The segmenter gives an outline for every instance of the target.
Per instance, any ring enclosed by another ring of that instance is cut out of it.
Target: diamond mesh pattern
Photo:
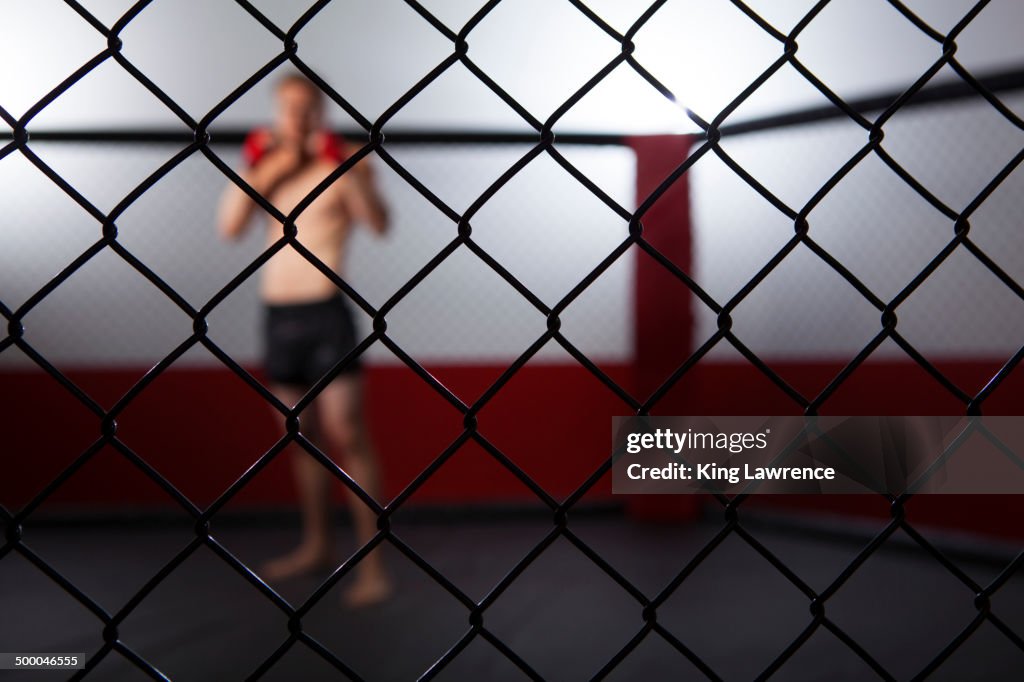
[[[829,2],[821,0],[785,34],[739,0],[731,3],[777,44],[778,56],[709,122],[688,109],[686,114],[704,132],[691,155],[631,212],[609,196],[560,152],[555,127],[576,104],[616,69],[630,69],[661,95],[674,101],[674,94],[634,56],[636,33],[656,19],[666,0],[654,1],[623,34],[580,0],[567,0],[579,14],[618,45],[620,50],[544,120],[535,117],[472,59],[473,31],[502,1],[490,0],[456,33],[415,0],[405,4],[452,45],[450,53],[373,121],[366,117],[319,76],[297,53],[301,33],[330,2],[318,0],[289,27],[278,26],[247,0],[236,2],[282,45],[280,51],[197,121],[123,54],[121,33],[146,10],[150,0],[139,1],[108,27],[78,2],[65,0],[81,19],[106,38],[108,45],[17,118],[0,107],[0,116],[12,132],[0,155],[21,154],[101,226],[101,237],[14,310],[0,301],[8,332],[0,341],[0,353],[15,346],[94,414],[100,436],[30,502],[18,510],[0,509],[6,532],[0,558],[17,552],[95,615],[105,640],[78,676],[85,676],[107,656],[117,653],[154,679],[164,679],[163,673],[121,641],[119,626],[157,586],[201,546],[205,545],[289,618],[280,643],[250,675],[258,679],[294,645],[306,646],[351,679],[360,675],[303,629],[303,617],[359,560],[380,543],[389,543],[465,607],[470,625],[422,677],[433,678],[476,638],[484,640],[533,680],[540,677],[530,664],[487,628],[487,610],[559,536],[566,539],[638,603],[641,613],[634,638],[600,664],[595,677],[607,676],[647,636],[661,637],[710,679],[720,679],[714,669],[658,621],[658,608],[727,537],[736,536],[761,555],[805,596],[810,612],[807,626],[760,674],[769,678],[820,628],[831,632],[884,680],[894,676],[827,616],[827,602],[892,534],[901,529],[975,595],[976,615],[915,678],[930,675],[986,621],[1022,650],[1024,640],[999,617],[993,598],[1024,561],[1023,553],[988,585],[977,584],[907,522],[903,511],[909,496],[891,500],[891,520],[823,591],[815,591],[740,523],[744,497],[720,498],[724,522],[718,533],[655,596],[641,592],[572,530],[568,512],[610,469],[609,459],[564,500],[551,497],[477,428],[476,415],[545,344],[558,344],[619,397],[632,413],[647,414],[680,378],[717,344],[730,344],[809,414],[814,414],[883,341],[891,340],[963,404],[966,414],[980,414],[985,402],[1024,358],[1024,347],[1014,353],[979,392],[970,395],[948,378],[900,333],[899,308],[954,252],[967,252],[1022,300],[1024,288],[971,238],[971,216],[1024,159],[1022,149],[968,202],[953,207],[932,193],[885,149],[886,124],[946,66],[1013,126],[1024,129],[1024,122],[958,61],[956,39],[989,3],[980,0],[946,33],[935,30],[899,0],[888,3],[936,47],[936,59],[911,86],[872,117],[837,94],[800,61],[798,39]],[[194,520],[195,538],[115,613],[110,613],[41,558],[25,539],[23,523],[90,458],[109,445],[163,489]],[[199,508],[118,437],[118,416],[149,384],[191,348],[203,347],[285,417],[288,431],[210,506]],[[378,534],[345,562],[297,608],[285,600],[223,546],[210,531],[214,516],[288,444],[303,447],[378,515]],[[348,364],[374,344],[383,344],[463,416],[464,431],[386,507],[373,499],[301,433],[298,418],[321,389]],[[292,409],[282,403],[207,335],[207,317],[278,250],[296,248],[373,320],[371,333]],[[193,333],[132,386],[110,409],[105,409],[26,341],[23,322],[32,309],[100,253],[120,258],[192,320]],[[461,445],[474,440],[552,511],[552,530],[478,602],[468,596],[410,547],[391,527],[391,517]],[[192,156],[203,157],[283,225],[281,237],[197,308],[118,240],[118,220],[131,205],[169,173]],[[443,262],[456,252],[468,252],[503,279],[547,320],[547,328],[473,404],[465,403],[388,336],[388,314]],[[32,150],[29,127],[35,117],[91,71],[112,62],[129,74],[193,132],[191,140],[106,212],[96,207]],[[629,394],[559,332],[561,315],[609,267],[634,248],[647,252],[717,316],[718,330],[648,397]],[[451,222],[453,237],[385,302],[375,307],[342,278],[314,258],[297,237],[294,220],[329,184],[373,153]],[[211,146],[211,124],[256,84],[286,63],[308,76],[366,132],[366,143],[286,216],[251,188]],[[473,238],[473,218],[507,182],[544,154],[630,226],[629,234],[552,306],[540,298]],[[808,249],[879,313],[878,332],[818,395],[803,395],[782,378],[732,331],[732,312],[776,268],[798,248]],[[643,217],[673,183],[708,154],[716,156],[793,224],[793,236],[728,300],[718,301],[645,239]],[[530,148],[464,210],[454,210],[388,152],[386,127],[412,99],[459,62],[535,132]],[[834,109],[866,132],[866,141],[805,203],[792,206],[778,197],[719,146],[729,116],[774,74],[788,64],[828,99]],[[869,155],[878,159],[952,227],[947,243],[894,296],[879,296],[816,240],[810,212]]]

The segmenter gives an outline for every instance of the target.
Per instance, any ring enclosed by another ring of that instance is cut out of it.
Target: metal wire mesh
[[[474,219],[474,238],[550,306],[557,301],[626,234],[626,224],[551,161],[542,156],[516,176]],[[112,252],[103,252],[31,312],[31,344],[59,368],[100,363],[115,367],[152,365],[191,333],[191,320]],[[389,314],[389,336],[421,362],[489,363],[516,356],[544,330],[544,318],[475,256],[463,249],[452,255]],[[211,210],[224,187],[221,172],[196,153],[173,170],[118,218],[119,241],[194,306],[200,305],[263,249],[262,234],[252,230],[238,243],[210,239]],[[16,308],[94,239],[93,221],[23,158],[13,155],[0,165],[5,221],[18,229],[0,231],[0,287],[5,304]],[[449,240],[451,223],[396,174],[382,167],[375,178],[392,216],[388,240],[378,240],[362,229],[352,233],[343,276],[373,305],[380,305]],[[32,148],[94,204],[106,211],[172,153],[170,143],[36,141]],[[407,169],[457,210],[463,210],[512,162],[529,150],[530,144],[442,143],[396,143],[388,139],[389,148]],[[619,261],[565,312],[562,330],[594,361],[629,363],[632,356],[631,286],[634,263],[628,258]],[[209,318],[209,337],[247,369],[260,361],[258,293],[249,281],[218,305]],[[635,154],[621,145],[575,145],[571,158],[623,205],[633,206]],[[198,345],[189,350],[174,366],[215,367],[220,364]],[[213,150],[233,167],[239,167],[239,144],[214,138]],[[366,351],[365,362],[393,366],[398,362],[388,350],[376,344]],[[30,360],[16,351],[0,354],[0,368],[33,366]],[[560,361],[565,351],[551,343],[538,351],[537,361]],[[361,338],[371,332],[371,318],[360,312],[356,322]]]
[[[688,109],[687,115],[704,133],[692,153],[632,212],[609,196],[560,152],[554,127],[581,99],[617,68],[629,68],[665,98],[675,100],[673,93],[634,56],[636,32],[656,17],[665,0],[652,3],[623,34],[580,0],[567,1],[622,49],[544,121],[535,117],[472,60],[472,32],[501,1],[490,0],[456,33],[418,2],[406,0],[407,5],[451,44],[451,53],[375,120],[369,120],[298,56],[298,36],[330,1],[319,0],[286,29],[275,24],[247,0],[236,3],[282,44],[280,52],[197,121],[123,54],[121,34],[151,3],[139,1],[109,27],[75,0],[65,3],[108,41],[106,46],[17,119],[0,108],[13,139],[0,149],[0,158],[19,152],[101,226],[101,236],[15,310],[0,302],[7,329],[0,351],[17,348],[95,415],[100,436],[26,505],[17,510],[0,508],[6,531],[0,557],[17,552],[92,613],[102,627],[104,644],[76,677],[83,677],[115,651],[154,679],[164,679],[162,672],[123,642],[118,628],[146,597],[199,548],[206,546],[288,617],[280,643],[250,675],[260,678],[292,647],[301,643],[350,678],[359,679],[357,672],[303,629],[303,618],[368,552],[388,542],[464,606],[470,625],[422,677],[434,678],[475,639],[484,640],[533,680],[541,678],[532,666],[487,627],[487,610],[554,541],[563,537],[637,602],[636,635],[598,665],[593,677],[606,677],[647,637],[661,637],[710,679],[720,679],[715,670],[658,620],[658,609],[724,540],[737,537],[758,553],[805,596],[810,613],[806,628],[761,672],[761,679],[771,676],[820,628],[832,633],[884,680],[895,677],[828,616],[828,601],[893,534],[902,530],[974,595],[975,615],[915,677],[924,678],[936,670],[986,621],[1016,646],[1024,650],[1024,640],[999,616],[993,598],[1024,562],[1022,553],[988,584],[977,583],[906,521],[907,495],[890,500],[891,520],[823,590],[815,590],[771,551],[740,521],[745,496],[716,498],[724,510],[721,530],[655,595],[644,594],[572,530],[568,512],[610,470],[610,459],[598,468],[567,498],[554,499],[477,428],[477,414],[540,349],[550,342],[561,346],[637,414],[649,414],[672,387],[718,344],[730,344],[808,414],[815,414],[881,343],[893,341],[974,416],[1024,358],[1021,347],[975,395],[962,390],[904,337],[897,322],[900,306],[955,252],[970,254],[1020,300],[1024,290],[971,236],[971,217],[1024,159],[1022,149],[965,205],[953,207],[938,198],[888,152],[884,144],[887,123],[943,68],[949,67],[1011,125],[1024,130],[1024,122],[957,60],[957,38],[988,3],[978,1],[947,34],[934,29],[898,0],[889,3],[938,48],[936,60],[907,90],[871,119],[840,96],[800,62],[797,39],[829,2],[819,1],[788,34],[780,31],[739,0],[731,3],[778,44],[779,56],[709,122]],[[163,489],[194,521],[195,537],[116,612],[109,612],[37,554],[25,538],[24,523],[96,453],[110,446]],[[150,383],[194,346],[201,345],[285,417],[288,432],[210,506],[199,508],[118,437],[118,416]],[[237,493],[290,443],[297,443],[378,514],[378,534],[343,563],[302,603],[293,607],[211,534],[211,521]],[[302,434],[298,418],[321,389],[352,361],[376,343],[385,346],[463,416],[463,431],[427,468],[385,507],[367,495],[349,476]],[[81,267],[101,254],[118,256],[192,320],[193,333],[106,410],[40,353],[25,337],[25,317]],[[207,317],[277,251],[296,248],[372,319],[372,331],[292,408],[282,403],[208,336]],[[460,446],[473,440],[524,484],[552,513],[551,531],[477,602],[406,544],[391,526],[391,518]],[[179,165],[197,154],[210,163],[282,225],[281,237],[197,308],[118,240],[118,221],[127,209]],[[140,83],[193,132],[193,139],[106,212],[98,208],[34,152],[28,129],[33,119],[93,69],[112,61]],[[457,252],[470,253],[510,285],[547,320],[547,328],[474,403],[468,405],[423,367],[388,334],[388,314],[442,263]],[[453,238],[382,304],[376,306],[307,251],[297,236],[294,219],[333,181],[373,153],[451,222]],[[717,330],[649,396],[635,396],[615,382],[559,331],[563,313],[604,272],[633,248],[647,253],[683,284],[717,317]],[[311,79],[366,132],[366,142],[287,216],[252,189],[211,146],[210,127],[224,111],[278,67],[289,63]],[[629,235],[553,305],[538,296],[474,239],[473,219],[503,186],[541,155],[546,155],[630,226]],[[803,396],[732,331],[732,312],[786,259],[803,246],[848,283],[881,317],[878,332],[819,394]],[[464,210],[454,210],[389,152],[385,127],[415,96],[459,62],[537,133],[534,144]],[[721,302],[645,239],[643,217],[667,189],[707,155],[716,156],[793,225],[793,235],[731,298]],[[728,117],[776,72],[789,64],[867,135],[867,140],[805,203],[790,206],[729,155],[719,143]],[[952,227],[948,241],[894,296],[880,297],[816,239],[810,214],[864,159],[874,156]]]

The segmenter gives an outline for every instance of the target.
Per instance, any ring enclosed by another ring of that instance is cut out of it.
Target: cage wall
[[[97,256],[24,317],[25,337],[34,348],[102,404],[110,405],[192,332],[192,322],[154,286],[111,251]],[[142,394],[118,421],[133,447],[158,469],[199,499],[212,499],[273,443],[282,425],[260,398],[205,348],[195,346]],[[472,402],[546,330],[546,318],[466,248],[457,251],[388,313],[388,336],[464,400]],[[627,236],[627,224],[546,157],[540,157],[493,197],[473,220],[475,241],[552,307]],[[554,489],[571,490],[604,456],[604,428],[595,428],[594,415],[613,415],[618,399],[554,342],[545,344],[480,418],[492,437]],[[217,200],[228,181],[198,154],[184,163],[131,206],[118,222],[120,242],[198,308],[262,251],[267,227],[261,216],[240,244],[219,241],[214,224]],[[6,304],[17,308],[99,236],[103,229],[25,160],[13,154],[0,162],[0,196],[9,210],[0,238],[0,289]],[[0,355],[5,431],[11,433],[17,471],[1,487],[5,504],[22,503],[88,446],[93,430],[91,414],[69,403],[63,389],[16,347]],[[379,342],[366,351],[368,417],[382,457],[386,492],[398,492],[457,436],[462,418]],[[378,159],[374,163],[393,216],[393,230],[381,240],[358,228],[348,250],[343,276],[374,306],[383,304],[458,233],[456,226]],[[632,380],[635,259],[626,253],[562,314],[562,331],[578,349],[624,384]],[[39,155],[106,211],[177,150],[169,144],[58,143],[37,143]],[[388,145],[399,161],[456,210],[464,211],[529,146],[485,144],[437,145]],[[529,490],[472,444],[419,495],[424,503],[531,500]],[[52,500],[55,511],[63,505],[166,505],[170,500],[138,478],[137,470],[110,451],[92,461]],[[247,370],[263,380],[259,272],[209,315],[209,337]],[[635,157],[626,146],[573,146],[566,154],[623,206],[634,204]],[[241,505],[274,505],[293,499],[292,485],[285,464],[276,464],[240,496]],[[556,411],[567,426],[547,435],[543,429]],[[216,147],[227,161],[238,161],[234,145]],[[370,334],[370,319],[361,313],[357,321],[361,335]],[[199,463],[210,466],[202,477],[194,474]],[[62,428],[51,428],[56,413]]]

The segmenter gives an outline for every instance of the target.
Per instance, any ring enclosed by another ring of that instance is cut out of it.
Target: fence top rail
[[[159,128],[124,128],[116,129],[87,129],[32,130],[29,139],[36,141],[54,142],[187,144],[195,138],[190,130]],[[478,131],[435,129],[404,129],[385,132],[387,142],[405,144],[536,144],[541,137],[539,132],[486,130]],[[721,125],[720,132],[723,136],[757,132],[790,127],[845,117],[846,113],[833,103]],[[962,79],[923,88],[902,107],[912,107],[966,99],[980,95],[973,86]],[[1012,69],[989,73],[976,79],[992,93],[1024,89],[1024,64]],[[600,133],[562,132],[555,135],[558,144],[599,145],[624,145],[631,134],[612,132]],[[891,91],[845,101],[852,109],[862,114],[884,110],[903,93]],[[249,130],[237,125],[217,130],[211,134],[210,144],[241,144]],[[369,135],[366,131],[352,128],[337,131],[345,137],[356,141]],[[0,131],[0,140],[13,140],[13,130]],[[698,131],[693,134],[701,138],[706,136]]]

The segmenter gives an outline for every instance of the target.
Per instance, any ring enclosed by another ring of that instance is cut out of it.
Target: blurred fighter
[[[264,304],[265,368],[275,394],[287,405],[295,405],[308,389],[355,346],[357,341],[350,305],[334,284],[292,247],[284,247],[261,268],[261,296]],[[274,125],[270,130],[257,129],[248,136],[243,149],[246,166],[240,176],[286,215],[344,160],[350,148],[323,127],[323,94],[315,84],[299,74],[290,74],[277,83]],[[335,378],[301,414],[301,430],[376,500],[379,488],[379,473],[362,414],[362,380],[360,366],[354,362]],[[296,221],[298,241],[334,271],[339,271],[353,225],[363,223],[380,236],[388,230],[387,210],[377,190],[369,163],[363,160],[341,176],[301,212]],[[291,455],[301,500],[304,539],[292,553],[270,562],[261,571],[266,580],[278,580],[315,570],[337,566],[331,523],[331,474],[309,454],[294,445]],[[343,597],[353,607],[385,599],[392,589],[377,549],[355,566],[355,581]],[[218,231],[224,239],[236,239],[246,231],[259,207],[239,188],[232,183],[223,194],[218,215]],[[364,544],[376,533],[376,516],[356,495],[346,490],[358,540]],[[266,245],[281,238],[282,226],[267,215]]]

